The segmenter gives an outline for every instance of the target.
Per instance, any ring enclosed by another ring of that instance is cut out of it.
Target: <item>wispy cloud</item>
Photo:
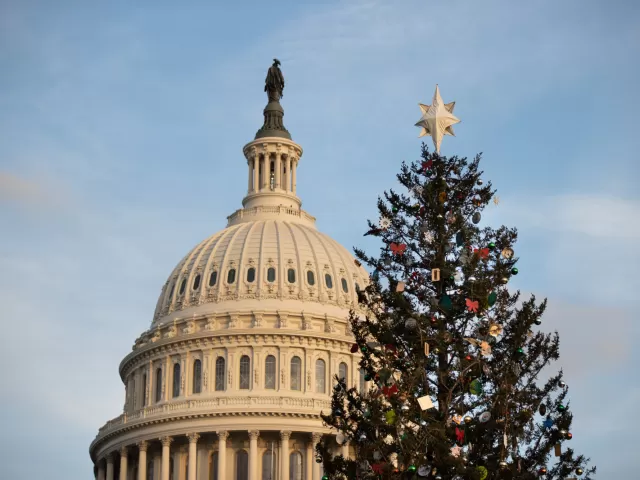
[[[65,193],[52,183],[41,178],[37,179],[28,178],[7,172],[0,172],[0,205],[5,204],[12,206],[35,208],[45,210],[62,206],[65,200]]]

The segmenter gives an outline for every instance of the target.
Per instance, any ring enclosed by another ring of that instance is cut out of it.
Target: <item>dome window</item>
[[[287,278],[288,282],[292,284],[296,282],[296,274],[295,269],[291,268],[289,268],[287,274]]]
[[[250,359],[248,355],[243,355],[240,360],[239,379],[239,388],[242,389],[246,389],[246,390],[250,389],[251,377]]]
[[[309,270],[308,272],[307,270],[307,283],[312,286],[315,285],[315,277],[314,272]]]
[[[265,363],[265,389],[276,389],[276,359],[274,355],[267,355]]]
[[[193,380],[192,393],[197,394],[201,393],[202,381],[202,364],[200,359],[195,359],[193,366]]]
[[[348,293],[348,284],[345,278],[342,278],[341,281],[342,288],[344,292],[344,293]]]
[[[231,269],[228,271],[227,282],[229,284],[233,284],[235,281],[236,275],[236,271],[235,269]]]
[[[163,381],[162,368],[157,368],[156,370],[155,399],[156,403],[161,401],[162,399],[162,385]]]
[[[169,296],[168,297],[170,301],[172,299],[175,287],[175,283],[173,284],[172,284],[169,294]]]
[[[193,290],[198,290],[200,286],[201,280],[201,275],[199,274],[197,274],[194,280],[193,286]]]
[[[216,359],[215,370],[215,391],[225,391],[225,360],[223,357],[219,357]]]
[[[256,272],[255,268],[252,267],[247,270],[247,282],[251,283],[255,281],[255,272]]]
[[[179,363],[175,363],[173,369],[173,384],[172,395],[174,399],[180,395],[180,378],[181,380],[180,373],[180,365]]]
[[[218,272],[216,271],[212,271],[209,278],[209,286],[212,287],[216,285],[217,281]]]
[[[333,287],[332,278],[330,274],[325,274],[325,281],[327,288],[332,289]]]
[[[275,268],[271,267],[267,269],[267,281],[271,283],[275,281],[276,276],[276,272]]]
[[[180,286],[179,291],[179,295],[183,295],[186,287],[186,278],[184,278],[181,283]]]

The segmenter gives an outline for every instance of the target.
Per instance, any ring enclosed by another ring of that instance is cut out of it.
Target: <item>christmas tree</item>
[[[332,455],[329,436],[317,446],[317,461],[324,463],[324,479],[433,479],[464,480],[594,479],[595,468],[587,466],[588,459],[570,449],[572,415],[562,371],[542,380],[549,372],[543,369],[559,358],[559,334],[545,334],[538,330],[547,301],[521,300],[519,292],[509,292],[508,280],[518,273],[514,251],[517,234],[515,228],[480,228],[482,211],[490,202],[499,203],[490,182],[483,183],[479,169],[480,155],[473,159],[442,156],[422,145],[422,158],[408,165],[403,163],[397,178],[407,192],[388,191],[378,202],[379,222],[370,222],[367,234],[378,236],[382,244],[379,256],[373,257],[356,248],[357,259],[374,271],[366,288],[359,292],[360,311],[352,311],[349,321],[356,341],[351,352],[360,352],[367,388],[349,388],[343,379],[337,377],[332,396],[332,412],[324,412],[323,421],[335,430],[337,443],[350,442],[355,452],[351,459]]]

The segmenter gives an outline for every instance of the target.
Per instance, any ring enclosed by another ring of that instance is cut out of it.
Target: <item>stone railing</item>
[[[283,206],[258,206],[253,208],[239,209],[229,216],[227,218],[229,226],[234,224],[245,218],[249,219],[262,214],[268,215],[289,216],[302,220],[306,223],[314,225],[316,220],[315,217],[300,209],[295,209]]]
[[[209,413],[225,413],[240,409],[247,413],[257,413],[274,411],[279,412],[318,414],[322,411],[329,411],[331,407],[331,400],[325,399],[302,397],[260,396],[233,396],[194,400],[172,401],[163,404],[145,407],[129,414],[125,413],[109,421],[100,429],[96,438],[106,435],[118,429],[124,425],[139,423],[143,420],[178,414],[183,415]]]

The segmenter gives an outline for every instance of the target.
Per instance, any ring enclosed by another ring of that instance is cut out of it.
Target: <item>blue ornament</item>
[[[553,425],[553,420],[549,419],[546,419],[543,423],[544,427],[548,429],[552,427]]]

